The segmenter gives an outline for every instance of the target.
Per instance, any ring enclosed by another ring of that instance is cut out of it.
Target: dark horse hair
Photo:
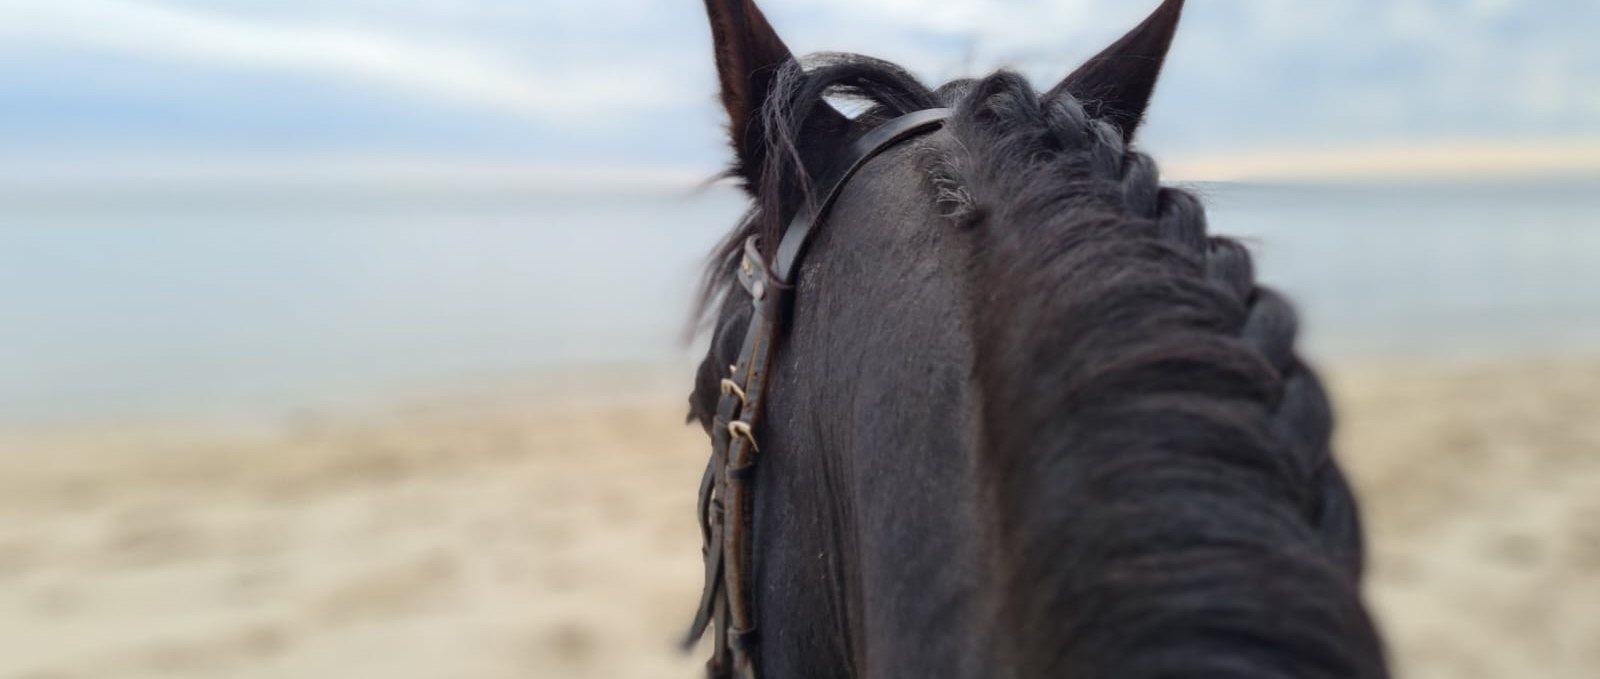
[[[1319,379],[1295,354],[1296,316],[1281,296],[1257,285],[1248,251],[1232,240],[1209,235],[1201,203],[1189,193],[1160,186],[1154,161],[1130,149],[1114,126],[1090,119],[1082,102],[1068,95],[1042,102],[1022,79],[1004,72],[979,83],[962,103],[953,131],[968,153],[951,158],[940,178],[952,210],[975,242],[973,267],[988,297],[979,319],[978,384],[985,385],[983,470],[997,511],[994,527],[1004,551],[1025,555],[1007,576],[1009,618],[1017,620],[1022,648],[1139,658],[1122,676],[1226,674],[1240,666],[1319,668],[1318,677],[1374,676],[1378,658],[1357,653],[1373,634],[1351,585],[1361,577],[1361,538],[1354,501],[1329,452],[1332,414]],[[1057,670],[1056,658],[1034,658],[1028,666]],[[1036,637],[1041,633],[1073,641],[1063,649]],[[1220,643],[1231,644],[1226,657],[1201,652]]]
[[[1364,546],[1355,500],[1329,450],[1333,421],[1329,400],[1316,374],[1296,355],[1297,315],[1283,297],[1257,283],[1250,253],[1236,241],[1209,234],[1202,202],[1189,192],[1161,185],[1156,164],[1130,143],[1143,111],[1117,117],[1097,92],[1059,90],[1041,95],[1014,72],[929,89],[896,65],[857,55],[823,55],[803,66],[793,58],[765,74],[767,95],[752,120],[735,122],[735,146],[754,205],[715,254],[705,278],[701,313],[720,307],[710,355],[698,378],[692,415],[710,427],[710,395],[749,318],[730,281],[741,243],[753,234],[770,250],[799,206],[813,199],[812,178],[838,143],[897,115],[945,105],[955,110],[945,139],[924,140],[909,154],[945,227],[959,234],[972,337],[970,381],[976,392],[975,483],[987,604],[975,628],[987,628],[989,676],[1169,677],[1178,676],[1386,677],[1382,645],[1360,598]],[[846,120],[829,101],[851,99],[863,113]]]
[[[901,114],[942,106],[939,97],[925,88],[916,78],[895,64],[861,55],[828,53],[809,56],[806,66],[794,59],[776,69],[766,104],[760,110],[761,124],[754,127],[766,133],[754,147],[762,150],[755,159],[761,167],[745,167],[743,157],[722,174],[742,182],[756,202],[736,227],[717,247],[704,274],[695,316],[699,321],[731,287],[745,240],[756,235],[765,246],[776,247],[789,220],[802,204],[813,203],[817,197],[811,183],[816,166],[823,161],[809,145],[815,136],[833,137],[841,133],[838,120],[815,120],[814,113],[834,114],[827,98],[834,97],[869,107],[855,121],[871,126]]]

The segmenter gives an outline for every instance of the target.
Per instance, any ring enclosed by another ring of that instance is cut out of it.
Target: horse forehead
[[[884,152],[864,166],[843,188],[831,216],[835,219],[847,219],[858,212],[877,213],[893,210],[903,210],[925,204],[931,209],[937,192],[930,179],[957,144],[947,126],[908,141]]]
[[[892,276],[906,274],[909,267],[946,269],[946,255],[962,251],[947,218],[948,209],[940,204],[941,189],[937,181],[956,141],[947,131],[939,130],[906,142],[870,161],[845,187],[819,230],[829,245],[822,248],[829,254],[815,253],[847,271],[861,265],[879,269]]]

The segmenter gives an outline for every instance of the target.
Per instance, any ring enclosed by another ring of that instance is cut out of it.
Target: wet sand
[[[548,677],[697,677],[701,657],[673,651],[699,587],[700,567],[691,500],[705,452],[702,434],[682,425],[681,398],[671,395],[557,410],[544,403],[518,400],[397,409],[383,414],[305,417],[266,426],[120,425],[51,432],[0,433],[0,679],[141,679],[146,677],[469,679]],[[1600,359],[1422,367],[1363,365],[1329,372],[1342,409],[1341,454],[1364,497],[1373,555],[1370,594],[1403,675],[1411,678],[1593,677],[1600,652]]]

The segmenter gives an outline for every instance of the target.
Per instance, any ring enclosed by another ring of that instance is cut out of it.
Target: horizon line
[[[251,156],[247,153],[221,154],[179,156],[127,156],[104,159],[86,157],[35,159],[14,156],[0,162],[0,187],[51,191],[81,189],[138,190],[289,188],[555,193],[616,190],[683,191],[726,183],[719,168],[649,164],[572,165],[397,156],[324,154]],[[1227,154],[1191,153],[1156,154],[1165,180],[1173,182],[1258,183],[1339,183],[1371,181],[1481,181],[1600,176],[1600,138],[1513,142],[1448,142],[1425,144],[1300,148],[1281,147]]]

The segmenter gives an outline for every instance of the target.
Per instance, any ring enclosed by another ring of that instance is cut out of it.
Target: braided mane
[[[1084,103],[1066,94],[1042,101],[1019,75],[1002,72],[971,86],[954,119],[955,150],[936,159],[933,183],[953,220],[970,235],[977,326],[976,373],[982,396],[984,456],[980,463],[1002,590],[1000,606],[1023,676],[1066,676],[1101,659],[1118,658],[1115,676],[1221,676],[1247,670],[1301,677],[1373,677],[1385,675],[1375,634],[1358,597],[1363,551],[1354,501],[1328,450],[1333,418],[1323,387],[1295,352],[1297,317],[1284,298],[1256,283],[1250,255],[1238,242],[1209,235],[1203,208],[1193,194],[1161,186],[1155,162],[1128,147],[1115,127],[1087,115]]]

